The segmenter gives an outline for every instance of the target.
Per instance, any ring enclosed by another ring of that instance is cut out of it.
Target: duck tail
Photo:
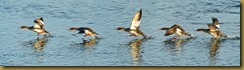
[[[151,37],[148,35],[143,35],[143,39],[149,39]]]
[[[77,30],[78,28],[73,27],[68,30]]]
[[[47,31],[45,31],[46,35],[45,33],[44,37],[52,37],[51,33],[50,33]]]
[[[227,35],[223,33],[220,35],[223,37],[227,37]]]
[[[103,36],[95,35],[95,39],[101,39],[102,37]]]
[[[161,30],[168,30],[170,28],[160,28],[162,29],[158,29]]]

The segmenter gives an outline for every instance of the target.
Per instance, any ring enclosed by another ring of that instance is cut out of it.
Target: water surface
[[[240,37],[240,0],[234,0],[179,0],[105,0],[40,0],[39,1],[33,0],[1,0],[0,3],[0,28],[0,65],[5,66],[240,66],[240,39],[237,37]],[[128,33],[115,30],[118,27],[129,27],[133,16],[140,8],[143,12],[140,27],[143,32],[151,36],[151,39],[143,39],[140,37],[130,37]],[[188,32],[197,37],[189,40],[178,40],[168,43],[163,42],[165,41],[173,36],[163,37],[165,31],[157,30],[163,27],[169,27],[177,23],[180,25]],[[198,32],[194,31],[199,28],[207,28],[207,23],[212,23],[211,17],[219,18],[220,24],[220,30],[231,38],[219,41],[211,40],[211,35],[206,33]],[[37,39],[36,33],[28,30],[19,29],[19,27],[24,25],[31,26],[33,25],[33,20],[43,16],[46,30],[50,32],[53,37]],[[84,43],[82,39],[84,35],[77,35],[75,31],[69,31],[69,27],[91,27],[104,38],[99,40],[93,38],[89,43]]]

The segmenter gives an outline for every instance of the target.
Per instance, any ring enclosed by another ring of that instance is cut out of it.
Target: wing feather
[[[141,16],[142,16],[142,9],[136,13],[133,18],[132,21],[130,28],[131,29],[135,29],[139,28]]]

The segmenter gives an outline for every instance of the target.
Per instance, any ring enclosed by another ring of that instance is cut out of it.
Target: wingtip
[[[41,18],[39,19],[43,21],[43,17],[39,17]]]
[[[212,19],[218,19],[216,17],[212,17]]]
[[[218,22],[218,19],[216,17],[212,17],[212,19],[213,23]]]

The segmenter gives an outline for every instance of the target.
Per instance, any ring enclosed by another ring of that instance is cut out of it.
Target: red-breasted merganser
[[[215,36],[213,37],[218,39],[220,37],[228,37],[226,35],[219,30],[219,22],[217,18],[212,18],[213,23],[209,24],[207,24],[209,28],[210,29],[203,29],[201,28],[196,30],[196,31],[200,31],[203,32],[208,33],[213,36]]]
[[[42,18],[38,18],[34,20],[34,26],[21,26],[22,29],[26,29],[33,30],[33,31],[38,33],[37,36],[39,37],[40,34],[43,34],[48,35],[46,34],[50,35],[50,33],[45,30],[43,26],[44,26],[43,18],[41,17]]]
[[[139,28],[140,22],[140,21],[142,14],[142,9],[140,9],[134,16],[132,20],[132,22],[130,28],[126,28],[120,27],[116,29],[118,30],[122,30],[126,32],[128,32],[132,35],[129,36],[143,36],[145,38],[149,37],[148,36],[144,34],[140,29],[139,31],[140,26]]]
[[[175,36],[174,39],[180,36],[188,36],[192,37],[191,34],[187,33],[180,25],[176,24],[174,25],[169,28],[162,28],[159,30],[167,30],[165,34],[163,35],[166,36],[173,34],[177,34],[179,36]]]

